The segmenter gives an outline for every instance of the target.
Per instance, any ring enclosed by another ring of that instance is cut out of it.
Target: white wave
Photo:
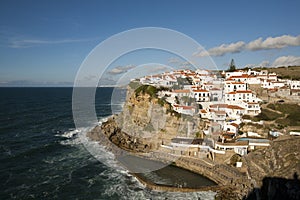
[[[74,129],[72,129],[70,130],[65,132],[60,136],[67,138],[72,138],[77,135],[80,131],[77,129],[72,130]]]

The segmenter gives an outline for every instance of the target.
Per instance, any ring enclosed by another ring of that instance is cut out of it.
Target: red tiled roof
[[[193,92],[210,92],[207,90],[199,89],[197,90],[193,90]]]
[[[252,93],[252,91],[250,90],[238,90],[236,91],[235,91],[227,93],[227,94],[231,94],[244,93]]]
[[[226,104],[214,104],[209,106],[211,108],[227,108],[228,105]]]
[[[231,82],[228,84],[246,84],[243,82]]]
[[[239,127],[239,125],[235,123],[233,123],[229,124],[237,128]]]
[[[207,113],[207,111],[203,109],[199,111],[202,113]]]
[[[172,92],[179,93],[189,93],[191,91],[189,90],[175,90]]]
[[[243,110],[245,109],[241,107],[236,105],[228,105],[227,108],[232,109],[236,109]]]
[[[233,79],[234,78],[248,78],[248,75],[247,74],[243,74],[239,76],[232,76],[228,77]]]

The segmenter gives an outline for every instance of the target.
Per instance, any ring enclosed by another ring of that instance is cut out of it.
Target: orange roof
[[[236,109],[243,110],[245,109],[241,107],[236,105],[228,105],[227,108],[232,109]]]
[[[228,84],[246,84],[243,82],[231,82]]]
[[[214,104],[212,105],[208,106],[211,108],[227,108],[227,104]]]
[[[233,79],[234,78],[248,78],[248,75],[247,74],[243,74],[239,76],[232,76],[228,77]]]
[[[194,108],[193,106],[180,106],[185,110],[195,109]]]
[[[197,90],[193,90],[193,92],[210,92],[207,90],[199,89]]]
[[[237,128],[239,127],[239,125],[235,123],[233,123],[229,124]]]
[[[239,91],[235,91],[227,93],[227,94],[231,94],[244,93],[252,93],[252,91],[250,90],[237,90]]]
[[[199,111],[202,113],[207,113],[207,111],[203,109]]]
[[[172,92],[179,93],[189,93],[191,91],[189,90],[175,90]]]

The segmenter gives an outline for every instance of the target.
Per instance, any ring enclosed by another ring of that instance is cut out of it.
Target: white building
[[[237,135],[238,131],[239,125],[235,123],[231,123],[229,122],[230,123],[225,123],[224,126],[223,130],[227,132],[232,134]]]
[[[182,97],[185,96],[190,96],[190,90],[189,89],[185,89],[183,90],[176,90],[172,91],[172,96]]]
[[[240,119],[242,115],[246,114],[245,113],[245,108],[241,107],[237,105],[228,105],[225,111],[226,111],[227,114],[230,119]]]
[[[210,94],[210,101],[222,101],[223,99],[223,89],[215,88],[213,88],[209,90]]]
[[[247,84],[244,82],[227,81],[226,81],[225,80],[224,88],[224,92],[226,93],[239,90],[247,90]]]
[[[192,90],[191,95],[191,97],[196,99],[197,102],[206,102],[210,101],[210,92],[208,90],[198,89],[196,90]]]
[[[259,115],[257,114],[261,113],[261,109],[259,103],[257,102],[243,102],[242,104],[245,109],[245,113],[243,114],[250,115]]]
[[[185,106],[174,104],[173,107],[173,109],[177,112],[182,114],[191,115],[191,116],[195,114],[195,109],[196,111],[195,107],[191,106]]]
[[[289,81],[288,84],[290,85],[290,89],[300,89],[300,81]]]
[[[260,99],[257,99],[255,94],[250,90],[244,90],[242,91],[235,91],[227,93],[225,97],[225,102],[229,104],[233,104],[235,105],[244,101],[249,102],[256,102]]]

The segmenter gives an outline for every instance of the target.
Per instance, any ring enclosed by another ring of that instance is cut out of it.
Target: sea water
[[[109,152],[97,143],[86,138],[85,134],[92,126],[85,129],[77,130],[74,124],[72,114],[72,88],[0,88],[0,189],[0,199],[214,199],[215,192],[198,192],[188,193],[151,191],[142,185],[114,160],[114,155]],[[111,99],[113,88],[98,88],[95,98],[95,108],[99,120],[112,114]],[[115,112],[121,111],[126,92],[124,90],[122,98],[118,98],[119,102],[113,102]],[[101,153],[97,154],[97,158],[93,157],[87,150],[87,146]]]

